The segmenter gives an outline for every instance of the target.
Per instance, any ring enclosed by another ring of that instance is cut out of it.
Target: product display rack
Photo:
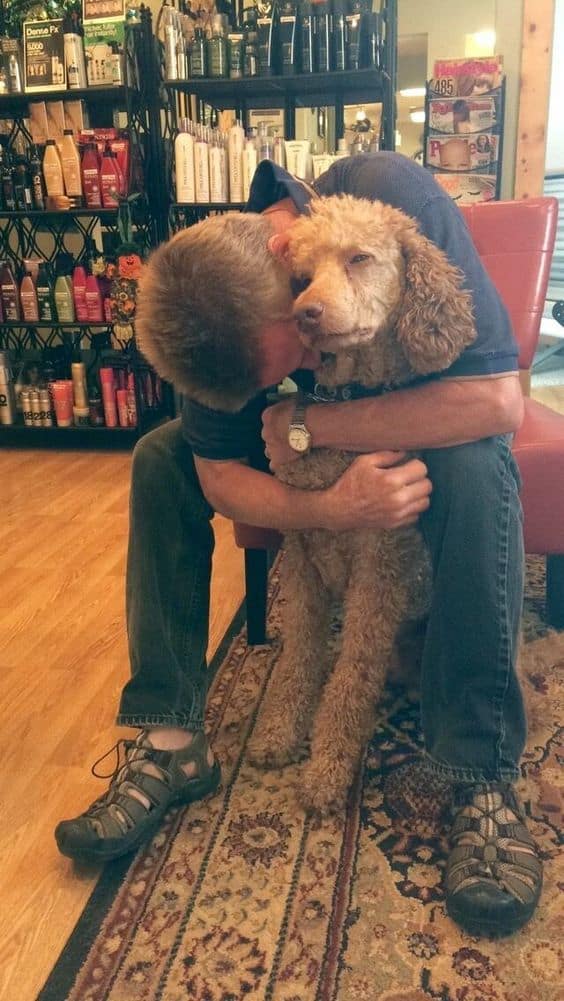
[[[173,173],[173,148],[180,118],[189,116],[190,99],[195,99],[196,121],[201,122],[205,104],[217,111],[234,110],[237,118],[247,125],[250,110],[265,108],[284,109],[284,138],[291,140],[296,139],[296,108],[331,106],[335,108],[335,137],[339,138],[345,135],[345,106],[351,104],[382,103],[381,149],[395,149],[397,53],[397,0],[387,0],[383,10],[386,26],[386,38],[381,69],[335,70],[328,72],[302,73],[237,78],[208,78],[166,80],[161,64],[161,89],[163,112],[164,163],[170,192],[174,190]],[[198,221],[211,212],[219,213],[242,209],[244,204],[231,202],[187,203],[172,202],[168,208],[171,228],[173,232]]]
[[[111,344],[112,324],[107,322],[28,322],[20,320],[0,323],[0,350],[10,350],[14,369],[24,355],[61,345],[69,355],[79,347],[89,370],[99,360],[118,368],[126,366],[135,373],[137,427],[30,427],[20,422],[0,426],[0,445],[53,445],[74,447],[129,447],[148,429],[175,414],[172,388],[163,383],[161,399],[147,406],[139,390],[139,381],[151,369],[136,347],[134,338],[119,352]],[[18,134],[22,134],[27,144],[33,143],[26,125],[29,102],[41,100],[83,100],[88,109],[91,127],[111,125],[117,112],[125,112],[129,137],[138,155],[145,193],[154,192],[162,177],[158,82],[150,9],[141,6],[138,22],[126,25],[125,44],[125,84],[117,86],[93,86],[82,89],[68,89],[41,94],[0,95],[0,118],[12,122],[7,146],[12,146]],[[81,263],[88,239],[101,232],[103,245],[114,248],[120,243],[119,210],[110,208],[79,208],[59,211],[0,211],[0,255],[16,266],[32,256],[53,263],[59,254],[70,251],[77,263]],[[130,205],[135,243],[146,252],[167,237],[167,217],[160,214],[153,198],[143,194]]]

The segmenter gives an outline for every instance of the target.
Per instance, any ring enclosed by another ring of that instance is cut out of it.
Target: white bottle
[[[246,203],[249,197],[251,183],[258,164],[258,155],[255,140],[248,138],[245,143],[245,147],[243,153],[243,199]]]
[[[223,151],[219,141],[219,137],[214,133],[209,150],[210,186],[210,199],[212,203],[222,203],[226,201],[224,195],[222,169]]]
[[[228,141],[228,137],[226,133],[220,133],[221,162],[223,202],[226,203],[230,201],[229,192],[229,176]]]
[[[87,79],[84,49],[82,38],[75,29],[71,20],[64,27],[64,56],[69,88],[73,89],[80,88],[86,88],[88,84]]]
[[[196,202],[195,177],[195,143],[189,119],[183,118],[180,123],[181,130],[175,140],[175,165],[176,199],[178,203],[192,203]]]
[[[241,122],[237,121],[229,130],[228,139],[229,173],[229,180],[230,202],[241,202],[244,200],[243,191],[243,152],[245,137],[244,129]]]
[[[207,135],[207,131],[203,126],[198,126],[195,145],[195,194],[197,203],[209,203],[210,197],[209,158]]]

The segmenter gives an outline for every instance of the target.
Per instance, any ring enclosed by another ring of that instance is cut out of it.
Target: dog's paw
[[[293,763],[299,762],[307,756],[308,748],[306,743],[293,740],[290,734],[277,735],[272,732],[266,735],[256,734],[248,744],[248,757],[252,765],[258,768],[265,769],[281,768]]]
[[[353,776],[347,769],[337,766],[332,762],[326,763],[312,760],[304,766],[300,776],[298,788],[298,800],[306,812],[326,816],[343,811],[346,804]]]

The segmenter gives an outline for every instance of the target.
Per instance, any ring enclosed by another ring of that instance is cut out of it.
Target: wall
[[[554,38],[549,111],[547,134],[546,167],[546,172],[564,172],[564,109],[563,105],[564,89],[564,62],[562,55],[564,44],[564,0],[556,0],[554,16]]]

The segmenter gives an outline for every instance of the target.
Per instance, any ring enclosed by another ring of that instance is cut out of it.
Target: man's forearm
[[[462,381],[440,380],[366,399],[337,404],[310,405],[306,411],[306,423],[312,435],[314,446],[344,449],[359,452],[369,452],[381,449],[398,449],[413,450],[453,446],[516,430],[522,420],[522,403],[518,377],[511,375],[499,379]]]
[[[238,462],[212,463],[196,459],[196,466],[203,490],[209,502],[216,511],[232,520],[281,531],[309,529],[323,527],[327,496],[321,491],[308,491],[291,488],[265,473],[259,472]]]

